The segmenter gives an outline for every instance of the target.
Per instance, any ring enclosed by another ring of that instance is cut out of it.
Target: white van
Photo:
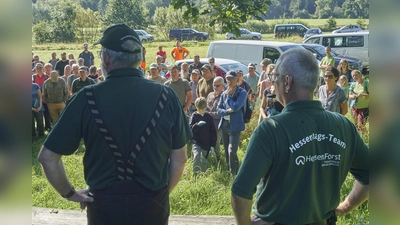
[[[347,56],[357,58],[363,61],[363,68],[366,69],[369,67],[369,31],[361,31],[363,32],[347,33],[323,34],[319,35],[315,35],[305,40],[304,43],[316,44],[320,44],[324,46],[330,46],[333,52],[343,56]]]
[[[294,48],[304,48],[300,45],[294,43],[284,42],[258,41],[242,40],[225,40],[221,41],[214,41],[210,42],[210,43],[206,57],[223,58],[235,60],[247,65],[250,63],[256,64],[256,71],[260,73],[261,72],[261,68],[259,64],[264,58],[268,58],[275,62],[280,56],[283,52],[289,49]]]

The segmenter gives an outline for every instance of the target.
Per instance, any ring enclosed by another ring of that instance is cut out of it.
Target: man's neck
[[[172,75],[171,79],[174,83],[175,82],[179,80],[179,79],[178,75],[177,77],[173,77]]]
[[[156,74],[151,74],[151,78],[153,79],[157,79],[159,77],[158,73]]]
[[[79,78],[83,81],[84,81],[88,78],[86,76],[82,77],[82,76]]]
[[[36,74],[40,77],[44,75],[44,73],[38,73]]]
[[[254,77],[255,75],[255,73],[249,73],[250,78],[251,77]]]

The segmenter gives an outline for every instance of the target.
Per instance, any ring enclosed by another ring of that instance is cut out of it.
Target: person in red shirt
[[[171,52],[171,56],[176,60],[174,61],[185,59],[188,55],[189,57],[190,52],[189,50],[181,46],[179,39],[177,42],[176,40],[176,46]]]
[[[157,57],[158,55],[162,57],[162,61],[160,62],[165,63],[166,57],[167,57],[166,53],[167,52],[162,50],[163,47],[161,45],[158,47],[159,51],[157,52],[156,53]]]

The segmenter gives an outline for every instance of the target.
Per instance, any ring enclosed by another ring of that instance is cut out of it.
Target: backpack
[[[246,101],[243,107],[242,106],[243,113],[243,117],[244,123],[249,123],[253,112],[253,109],[250,108],[250,104],[248,96],[246,94]],[[239,93],[237,93],[236,98],[236,100],[239,96]]]

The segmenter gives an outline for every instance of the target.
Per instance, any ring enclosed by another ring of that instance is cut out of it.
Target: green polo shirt
[[[320,65],[327,65],[334,66],[335,64],[335,58],[332,56],[328,58],[327,56],[326,56],[322,58],[320,62]],[[323,77],[325,73],[325,69],[320,69],[320,73],[319,76],[322,77]]]
[[[76,93],[86,86],[91,85],[96,83],[90,78],[88,77],[87,76],[85,81],[82,81],[82,80],[80,77],[76,79],[72,82],[71,91],[72,93]]]
[[[127,155],[136,144],[140,135],[147,125],[153,114],[161,92],[163,85],[143,78],[140,71],[136,69],[126,68],[128,69],[117,69],[110,72],[105,80],[93,86],[94,95],[102,117],[113,138],[124,155]],[[96,190],[108,187],[117,180],[116,165],[113,154],[100,132],[97,125],[94,121],[88,106],[84,90],[72,97],[60,117],[57,123],[43,144],[52,151],[62,155],[71,155],[76,151],[83,137],[86,148],[83,160],[85,180],[89,187]],[[167,102],[155,129],[150,136],[137,158],[135,169],[135,179],[149,190],[158,190],[166,185],[169,179],[169,157],[172,150],[182,148],[191,139],[192,135],[178,98],[172,89],[166,87],[169,91]]]
[[[253,211],[257,216],[265,220],[290,225],[307,224],[326,219],[330,216],[330,212],[336,208],[340,201],[340,191],[349,170],[358,181],[364,184],[369,184],[368,148],[361,138],[354,125],[346,118],[341,115],[323,109],[320,101],[304,101],[289,102],[280,114],[271,117],[265,120],[257,127],[252,136],[246,151],[244,159],[237,176],[233,183],[232,192],[243,198],[251,199],[256,191],[256,196]]]

